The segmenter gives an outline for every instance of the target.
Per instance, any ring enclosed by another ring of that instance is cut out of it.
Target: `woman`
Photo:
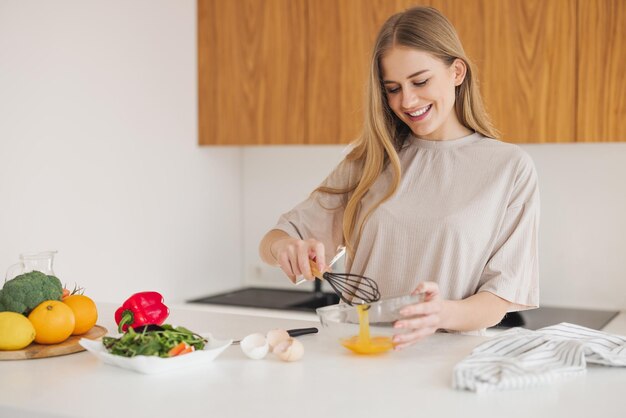
[[[380,30],[375,44],[368,83],[364,130],[351,151],[309,198],[281,217],[276,227],[265,235],[260,245],[260,255],[265,262],[279,266],[293,282],[300,275],[312,280],[309,260],[314,259],[320,272],[325,270],[327,259],[341,243],[348,247],[346,270],[372,278],[378,282],[383,299],[413,293],[425,293],[424,302],[402,308],[403,317],[393,325],[406,331],[393,336],[396,348],[402,348],[441,329],[462,332],[480,330],[498,323],[506,312],[538,307],[538,272],[537,239],[539,215],[539,198],[536,173],[532,161],[519,147],[496,140],[497,135],[483,107],[473,66],[465,54],[456,32],[448,20],[433,8],[416,7],[390,17]]]

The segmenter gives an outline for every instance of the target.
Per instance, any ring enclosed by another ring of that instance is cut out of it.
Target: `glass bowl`
[[[380,301],[370,304],[367,313],[369,320],[371,336],[389,336],[403,332],[404,329],[393,329],[393,323],[402,317],[398,312],[405,306],[422,302],[424,298],[424,294],[418,294],[380,300]],[[344,303],[323,307],[316,310],[322,326],[322,332],[328,336],[335,338],[342,339],[350,338],[359,334],[359,318],[357,307],[348,305]]]

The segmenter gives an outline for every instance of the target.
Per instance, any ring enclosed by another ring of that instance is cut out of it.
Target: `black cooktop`
[[[188,302],[197,303],[248,307],[285,310],[306,311],[314,313],[316,308],[335,304],[339,302],[339,297],[333,293],[318,291],[317,292],[282,289],[276,289],[252,287],[248,287],[224,293],[213,295],[191,300]]]
[[[334,293],[322,292],[318,290],[314,292],[283,289],[276,289],[252,287],[248,287],[224,293],[193,299],[188,302],[194,303],[211,304],[297,311],[305,311],[314,313],[317,308],[338,303],[339,299]],[[562,307],[541,307],[537,309],[508,313],[500,324],[495,326],[499,328],[522,327],[533,330],[563,322],[568,322],[599,330],[608,324],[619,312],[615,311],[597,310]]]
[[[539,307],[541,308],[518,312],[511,312],[507,314],[501,323],[496,326],[500,328],[521,327],[528,329],[534,330],[563,322],[567,322],[598,330],[600,330],[610,322],[614,317],[618,315],[619,311],[596,310],[564,307]]]

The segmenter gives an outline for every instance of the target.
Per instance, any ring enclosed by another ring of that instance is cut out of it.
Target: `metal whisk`
[[[320,272],[317,268],[314,260],[310,260],[311,271],[316,278],[327,281],[331,287],[340,298],[344,302],[352,306],[355,304],[369,304],[380,300],[381,296],[377,284],[373,279],[360,275],[348,273]],[[345,254],[346,249],[343,245],[329,264],[330,267]],[[298,228],[293,222],[289,221],[301,239],[304,239]],[[295,284],[303,283],[304,280]]]
[[[369,304],[380,300],[381,296],[377,284],[374,280],[364,276],[350,273],[341,273],[327,272],[321,273],[317,268],[313,260],[310,261],[311,270],[314,276],[319,279],[327,281],[337,295],[346,303],[350,305],[359,304]]]

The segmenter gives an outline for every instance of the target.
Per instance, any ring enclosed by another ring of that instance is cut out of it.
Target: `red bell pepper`
[[[129,326],[133,327],[137,327],[145,325],[161,325],[169,315],[169,309],[163,302],[163,298],[160,293],[152,291],[135,293],[125,301],[121,307],[116,310],[115,315],[115,320],[118,325],[118,331],[122,332],[127,330]]]

